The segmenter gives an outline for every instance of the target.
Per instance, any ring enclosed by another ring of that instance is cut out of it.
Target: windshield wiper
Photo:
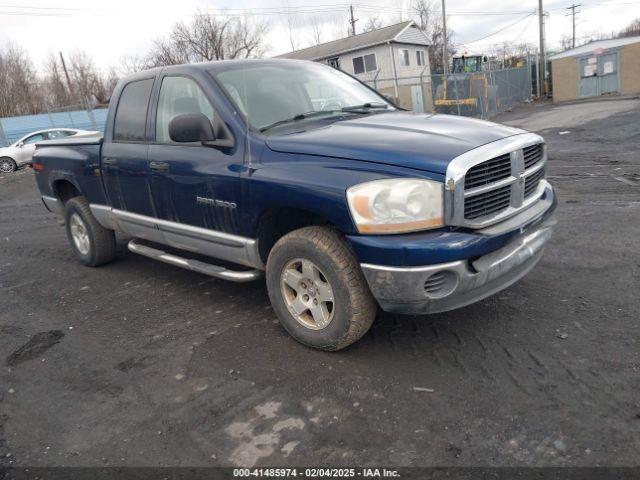
[[[347,112],[356,112],[356,113],[364,111],[366,112],[372,109],[388,109],[388,105],[383,103],[368,102],[363,104],[344,107],[340,111]]]
[[[335,111],[329,110],[323,110],[319,111],[312,111],[298,114],[290,118],[277,121],[273,123],[266,126],[259,128],[260,132],[264,132],[270,129],[283,124],[291,123],[310,118],[317,116],[326,115],[330,115],[335,114]]]

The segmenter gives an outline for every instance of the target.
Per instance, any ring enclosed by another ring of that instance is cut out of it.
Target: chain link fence
[[[532,97],[531,67],[523,67],[471,73],[440,74],[398,78],[381,78],[375,73],[364,81],[380,92],[395,98],[400,106],[416,112],[434,112],[475,117],[485,119],[509,109],[518,104],[530,101]]]
[[[102,131],[106,122],[107,109],[92,107],[88,102],[49,109],[46,113],[13,117],[0,118],[0,146],[7,146],[28,134],[35,131],[53,128],[74,128],[78,129]]]

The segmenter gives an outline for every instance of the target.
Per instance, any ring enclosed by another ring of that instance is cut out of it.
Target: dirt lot
[[[201,276],[127,253],[122,245],[118,261],[98,269],[85,268],[74,260],[59,222],[42,207],[29,169],[0,179],[0,465],[42,466],[177,465],[500,465],[537,466],[637,465],[640,451],[640,176],[640,101],[628,100],[559,107],[527,107],[502,117],[503,121],[540,130],[550,145],[550,177],[559,194],[558,229],[540,265],[520,283],[480,303],[457,311],[425,317],[379,316],[370,333],[353,347],[335,354],[312,351],[291,340],[276,321],[263,283],[238,285]]]

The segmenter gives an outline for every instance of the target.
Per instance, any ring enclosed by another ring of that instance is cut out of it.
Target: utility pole
[[[447,0],[442,0],[443,29],[443,73],[445,76],[448,72],[448,44],[446,16],[446,8],[445,1]]]
[[[351,4],[350,7],[350,20],[352,36],[355,36],[356,34],[355,23],[359,20],[354,18],[353,6]]]
[[[70,97],[74,97],[74,93],[72,87],[72,86],[68,72],[62,52],[59,52],[59,54],[66,79]]]
[[[545,79],[546,77],[545,72],[546,68],[545,57],[545,46],[544,19],[543,0],[539,0],[539,47],[539,53],[540,57],[538,77],[538,90],[539,98],[543,100],[545,93]]]
[[[580,12],[576,12],[576,8],[580,7],[582,5],[580,4],[573,4],[569,7],[567,7],[567,10],[571,10],[572,20],[572,48],[575,48],[576,32],[576,13]]]

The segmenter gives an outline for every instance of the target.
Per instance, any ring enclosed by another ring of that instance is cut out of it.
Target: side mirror
[[[181,143],[206,142],[212,142],[216,140],[212,124],[206,116],[200,112],[196,114],[187,114],[174,117],[169,124],[169,135],[172,141]]]
[[[17,146],[20,148],[21,148],[26,144],[23,142],[19,142]]]

